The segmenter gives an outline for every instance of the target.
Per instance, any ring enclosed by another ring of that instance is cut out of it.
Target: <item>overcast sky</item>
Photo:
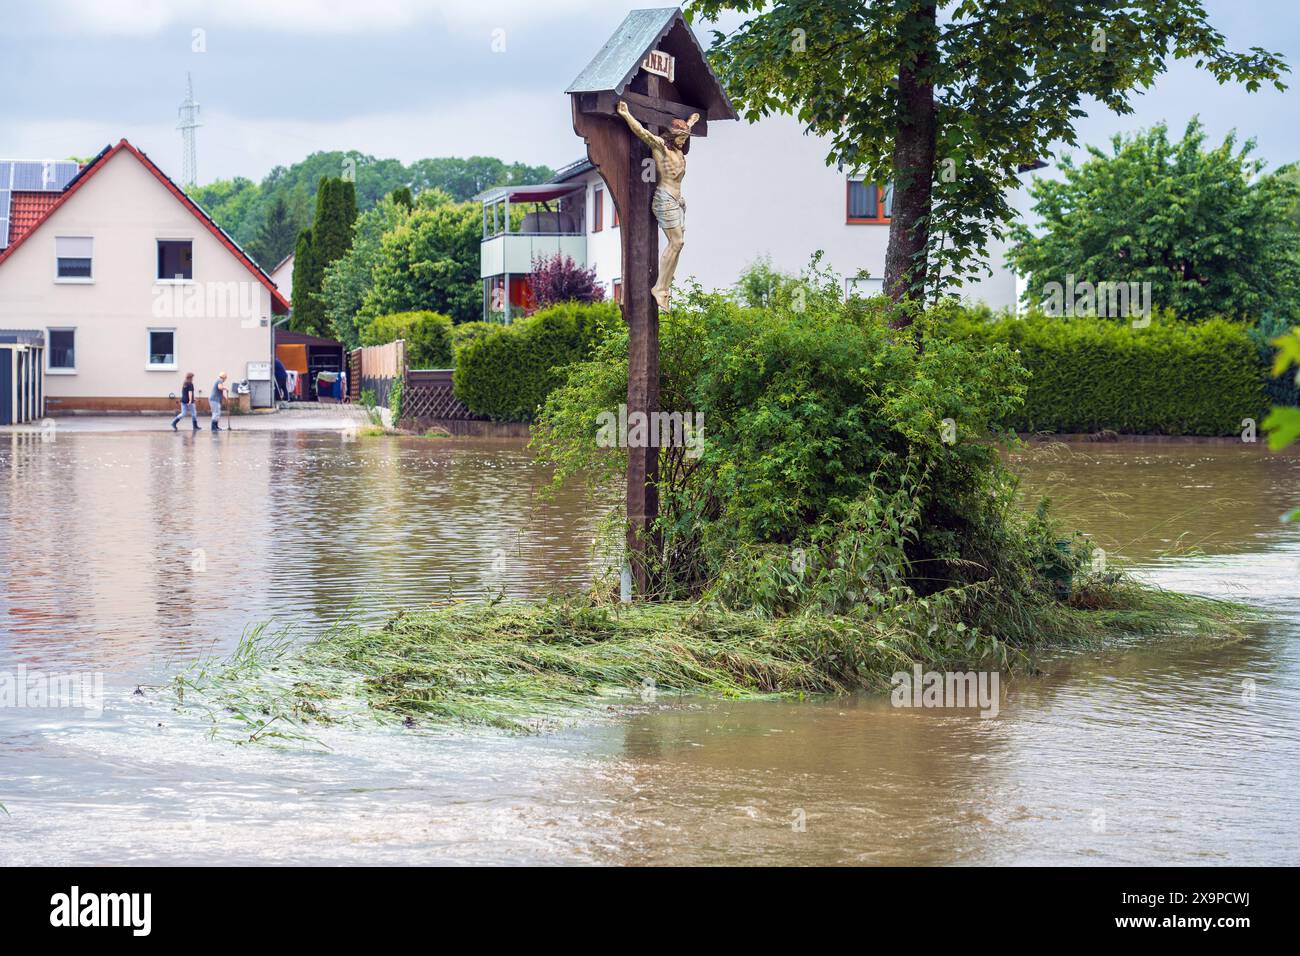
[[[351,148],[408,162],[425,156],[480,155],[559,166],[580,156],[563,90],[629,10],[656,4],[598,0],[40,0],[0,0],[0,157],[39,159],[89,155],[125,136],[172,174],[180,172],[180,135],[175,128],[187,71],[192,74],[203,126],[198,133],[199,182],[238,175],[259,179],[277,164],[289,164],[316,150]],[[1220,87],[1206,74],[1180,62],[1135,102],[1136,114],[1119,118],[1096,106],[1079,125],[1081,141],[1102,144],[1112,135],[1165,120],[1178,131],[1198,112],[1216,140],[1233,127],[1259,142],[1259,153],[1273,166],[1300,159],[1300,92]],[[1213,20],[1235,50],[1258,45],[1280,53],[1300,73],[1300,0],[1205,0]]]

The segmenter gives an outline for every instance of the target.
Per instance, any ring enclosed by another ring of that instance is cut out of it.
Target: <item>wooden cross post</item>
[[[656,421],[652,414],[659,411],[660,375],[659,346],[659,311],[650,291],[658,277],[658,225],[650,209],[655,180],[644,175],[646,161],[653,165],[648,146],[628,134],[629,191],[627,205],[620,208],[621,240],[623,263],[623,314],[629,330],[629,364],[627,405],[629,420],[635,411],[645,413],[647,423]],[[626,510],[628,522],[627,547],[635,593],[645,596],[653,591],[652,569],[646,559],[657,547],[652,528],[658,516],[658,448],[647,442],[643,448],[628,448]],[[628,219],[621,218],[626,209]]]
[[[660,380],[658,331],[659,313],[650,291],[658,276],[658,225],[650,207],[655,186],[653,159],[649,148],[634,137],[618,115],[580,112],[575,96],[574,128],[587,140],[589,157],[603,177],[619,214],[622,261],[622,311],[629,330],[628,420],[637,412],[645,414],[647,423],[658,409]],[[644,596],[654,590],[648,558],[654,547],[652,529],[658,513],[657,477],[658,447],[629,448],[626,495],[627,547],[635,593]]]
[[[655,434],[660,391],[659,312],[651,291],[658,278],[659,228],[651,207],[657,176],[651,149],[634,136],[616,109],[621,99],[644,128],[662,137],[674,120],[700,116],[691,135],[706,136],[710,108],[718,119],[736,118],[679,8],[634,10],[570,88],[574,131],[586,141],[588,157],[603,178],[617,210],[621,233],[623,315],[629,330],[628,419],[643,413],[647,433]],[[655,593],[651,559],[657,545],[653,527],[658,515],[658,441],[653,438],[642,447],[628,447],[627,498],[627,548],[635,593],[642,598]]]

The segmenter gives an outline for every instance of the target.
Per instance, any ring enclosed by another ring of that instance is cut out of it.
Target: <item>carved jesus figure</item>
[[[620,100],[617,105],[617,110],[636,137],[650,147],[655,163],[658,177],[652,203],[652,209],[668,241],[661,257],[658,279],[651,292],[659,306],[666,310],[669,304],[669,294],[672,281],[684,243],[684,223],[686,204],[681,194],[681,184],[684,177],[686,164],[684,151],[693,127],[699,121],[699,114],[694,112],[688,120],[674,119],[668,134],[664,138],[654,134],[643,127],[631,113],[626,103]]]

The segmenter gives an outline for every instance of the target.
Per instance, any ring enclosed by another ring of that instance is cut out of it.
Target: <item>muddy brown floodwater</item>
[[[375,439],[348,441],[337,432],[238,431],[220,436],[143,431],[0,437],[0,673],[101,674],[104,711],[28,706],[0,712],[0,864],[450,862],[739,863],[1300,863],[1296,782],[1300,775],[1300,527],[1279,524],[1278,513],[1300,502],[1300,459],[1242,445],[1131,444],[1036,447],[1014,458],[1028,500],[1050,493],[1060,514],[1145,577],[1168,587],[1235,598],[1274,612],[1242,641],[1166,640],[1046,658],[1042,675],[1004,681],[1000,713],[892,709],[884,698],[742,703],[665,696],[528,738],[484,731],[327,728],[319,736],[329,750],[241,746],[208,737],[203,720],[174,710],[164,692],[136,693],[207,653],[231,648],[248,625],[274,619],[308,636],[346,612],[373,621],[398,608],[500,590],[525,597],[563,589],[590,577],[596,506],[576,491],[539,503],[535,493],[546,478],[516,443]]]

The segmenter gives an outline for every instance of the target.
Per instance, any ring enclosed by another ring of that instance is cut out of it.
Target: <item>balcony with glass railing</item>
[[[479,195],[483,210],[480,274],[483,284],[484,320],[509,321],[532,310],[530,277],[536,261],[561,255],[581,266],[586,266],[586,244],[584,204],[586,187],[583,181],[495,188]]]

